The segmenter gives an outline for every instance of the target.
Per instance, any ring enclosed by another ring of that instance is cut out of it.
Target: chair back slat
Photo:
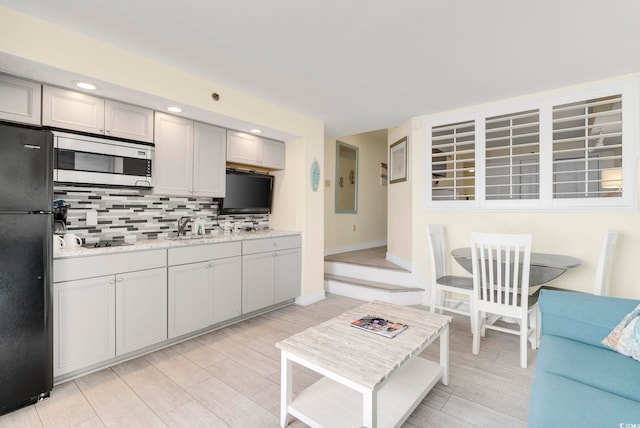
[[[436,279],[446,275],[447,271],[447,260],[445,247],[443,226],[440,224],[428,225],[428,238],[431,249],[432,275],[432,280],[435,284]]]
[[[483,310],[483,306],[492,308],[491,312],[500,311],[500,307],[504,308],[505,316],[514,311],[527,310],[531,244],[531,234],[497,234],[473,233],[470,235],[472,254],[472,264],[474,275],[474,288],[478,299],[479,309]]]

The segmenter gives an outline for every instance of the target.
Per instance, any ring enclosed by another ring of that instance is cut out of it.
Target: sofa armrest
[[[541,334],[559,336],[597,346],[606,347],[600,343],[623,318],[627,314],[637,306],[640,302],[635,300],[593,295],[590,294],[541,289],[539,303],[541,313]]]

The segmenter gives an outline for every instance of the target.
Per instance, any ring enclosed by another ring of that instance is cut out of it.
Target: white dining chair
[[[596,271],[595,280],[593,291],[593,295],[608,295],[607,290],[608,279],[610,271],[610,268],[617,243],[618,236],[619,234],[617,230],[610,229],[605,233]],[[569,291],[569,289],[562,287],[542,285],[539,289],[544,289],[564,291]]]
[[[430,311],[433,313],[446,311],[470,317],[471,331],[475,332],[475,320],[471,315],[473,312],[473,281],[472,277],[449,275],[448,270],[448,259],[444,236],[444,227],[440,224],[427,225],[427,234],[430,247],[431,267]],[[463,299],[457,298],[456,295],[467,298]]]
[[[594,295],[607,295],[607,289],[608,275],[614,251],[617,244],[618,231],[614,230],[608,230],[605,234],[597,268],[594,289]]]
[[[535,331],[529,323],[529,315],[537,317],[538,313],[536,309],[537,295],[529,296],[529,276],[532,238],[530,234],[504,234],[470,233],[472,256],[475,318],[477,328],[473,336],[473,354],[478,354],[480,349],[480,337],[484,336],[486,328],[520,336],[520,364],[522,368],[527,368],[527,342],[535,337]],[[495,325],[497,320],[518,324],[520,328],[508,328],[505,324]],[[537,341],[532,339],[532,348],[537,347]],[[539,325],[537,318],[535,326]]]

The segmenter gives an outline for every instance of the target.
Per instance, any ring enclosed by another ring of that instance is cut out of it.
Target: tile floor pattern
[[[357,300],[328,294],[326,300],[304,307],[292,305],[56,386],[50,398],[28,407],[0,417],[0,427],[56,427],[277,427],[279,423],[279,405],[280,355],[274,343],[296,332],[340,314],[363,303]],[[451,328],[450,386],[436,385],[404,424],[403,428],[434,427],[525,427],[536,353],[529,349],[529,369],[519,368],[518,336],[489,331],[482,341],[480,356],[471,355],[471,337],[468,318],[455,316]],[[318,378],[314,372],[294,366],[294,394],[309,386]],[[437,341],[420,356],[439,361]],[[300,428],[306,426],[297,420],[289,426]]]

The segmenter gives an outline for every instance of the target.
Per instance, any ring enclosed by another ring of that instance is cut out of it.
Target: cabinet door
[[[225,189],[226,143],[226,130],[217,127],[196,122],[194,125],[194,148],[193,171],[193,188],[195,196],[210,197],[225,197]]]
[[[58,88],[43,86],[42,117],[42,125],[80,131],[97,134],[104,134],[104,100],[99,98],[80,93]]]
[[[193,122],[188,120],[161,113],[155,113],[155,148],[153,168],[153,174],[155,183],[154,193],[166,195],[191,196],[193,185]]]
[[[41,125],[41,84],[23,80],[4,75],[0,75],[0,120],[4,120],[35,125]]]
[[[105,100],[105,135],[152,143],[153,139],[154,116],[153,111],[145,108],[117,102],[109,100]]]
[[[285,143],[273,140],[261,139],[261,166],[274,169],[285,169],[285,160],[286,154],[285,147]]]
[[[243,284],[242,291],[243,298],[242,307],[243,314],[244,314],[275,304],[274,296],[274,263],[275,253],[272,252],[247,255],[243,256],[242,269]]]
[[[275,302],[278,303],[301,296],[301,249],[293,249],[291,250],[277,251],[275,259]]]
[[[168,267],[168,338],[174,338],[209,326],[210,312],[208,302],[209,293],[208,288],[209,281],[208,274],[209,270],[205,268],[210,263],[206,262]]]
[[[241,315],[242,269],[242,260],[240,256],[215,260],[209,263],[209,273],[211,281],[210,306],[212,310],[210,324],[221,322]]]
[[[167,339],[167,274],[166,267],[148,270],[116,275],[116,355],[122,355],[149,346]]]
[[[259,166],[259,156],[260,152],[259,139],[255,136],[240,132],[232,131],[227,131],[227,161],[242,164],[254,165]]]
[[[102,277],[58,283],[54,283],[54,300],[53,304],[54,326],[54,377],[90,366],[115,357],[115,276]]]

